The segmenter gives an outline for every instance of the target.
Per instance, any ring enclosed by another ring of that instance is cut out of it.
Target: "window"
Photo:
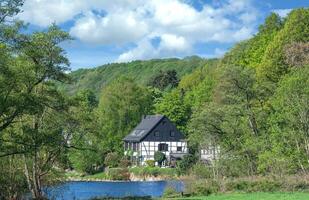
[[[126,143],[125,141],[125,150],[128,150],[128,146],[129,146],[127,141]]]
[[[154,133],[155,137],[159,137],[160,135],[159,131],[155,131]]]
[[[170,131],[170,135],[171,137],[175,137],[175,132],[174,131]]]
[[[180,146],[177,147],[177,152],[182,152],[182,147]]]
[[[163,143],[159,143],[161,144],[158,144],[158,150],[161,151],[168,151],[168,144]]]

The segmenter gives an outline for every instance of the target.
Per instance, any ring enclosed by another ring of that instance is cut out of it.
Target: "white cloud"
[[[17,16],[25,21],[42,27],[47,26],[54,22],[58,23],[62,23],[73,18],[76,15],[82,11],[86,6],[85,2],[76,0],[73,4],[72,1],[50,0],[26,0],[23,7],[23,11]]]
[[[227,43],[236,42],[251,37],[255,31],[255,27],[258,16],[258,12],[253,6],[251,0],[236,0],[216,1],[216,5],[212,4],[204,4],[200,10],[197,10],[186,0],[105,0],[27,0],[24,6],[24,12],[19,15],[20,18],[28,22],[44,27],[53,22],[60,24],[69,20],[74,20],[74,24],[70,29],[71,35],[86,43],[92,43],[103,45],[113,45],[120,46],[126,44],[136,44],[136,47],[120,55],[117,61],[126,61],[136,59],[142,59],[167,56],[177,56],[192,52],[193,46],[200,42],[216,42]],[[157,47],[154,47],[150,39],[154,37],[160,38],[160,42]]]
[[[271,10],[276,13],[281,17],[285,17],[293,10],[291,9],[274,9],[276,10]]]
[[[148,28],[147,24],[142,21],[137,20],[134,12],[119,13],[115,13],[107,15],[106,17],[102,17],[89,12],[87,15],[79,19],[75,22],[75,26],[71,28],[70,33],[73,36],[78,38],[83,41],[92,43],[107,44],[123,44],[129,42],[135,42],[140,39],[148,32]]]
[[[181,52],[189,50],[191,47],[187,40],[183,37],[182,36],[178,36],[171,34],[164,34],[161,36],[160,49],[163,49],[169,51]]]

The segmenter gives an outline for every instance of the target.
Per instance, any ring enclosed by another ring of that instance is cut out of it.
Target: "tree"
[[[75,105],[70,108],[70,112],[74,119],[71,130],[72,134],[71,142],[78,148],[72,149],[68,152],[68,157],[74,169],[81,172],[91,174],[97,171],[103,165],[104,157],[103,155],[105,150],[101,143],[99,135],[98,121],[96,118],[95,110],[97,110],[98,102],[93,91],[89,90],[82,90],[75,95],[72,99],[72,104]]]
[[[264,55],[260,65],[257,70],[257,74],[259,79],[265,79],[277,83],[281,78],[283,76],[289,72],[290,68],[285,61],[284,50],[285,46],[290,44],[294,42],[307,42],[309,39],[308,34],[309,36],[309,10],[302,8],[300,9],[296,9],[291,12],[286,19],[283,27],[276,35],[272,41],[267,47]]]
[[[64,134],[66,117],[64,113],[67,109],[67,105],[64,97],[56,89],[53,81],[63,81],[67,80],[65,72],[68,68],[69,63],[64,54],[64,50],[58,44],[69,39],[69,35],[55,26],[51,26],[46,32],[39,32],[28,35],[17,33],[11,36],[16,39],[14,45],[9,47],[5,44],[1,45],[1,49],[8,57],[1,63],[0,80],[1,86],[0,91],[1,95],[0,100],[0,130],[1,150],[0,157],[19,155],[23,162],[24,168],[24,173],[27,181],[27,185],[34,198],[43,198],[42,187],[53,179],[46,178],[54,172],[54,167],[59,160],[60,156],[67,147],[68,135]],[[14,52],[9,50],[14,49]]]
[[[177,167],[179,171],[179,173],[183,174],[187,172],[188,172],[189,168],[190,170],[192,166],[197,162],[198,158],[195,156],[191,154],[187,154],[189,155],[185,155],[182,159],[177,162]]]
[[[178,129],[184,132],[186,132],[186,125],[190,117],[191,113],[191,109],[190,105],[185,102],[184,97],[182,90],[175,89],[170,92],[165,94],[162,99],[161,101],[156,104],[155,105],[155,111],[156,113],[165,115],[174,123],[175,123]]]
[[[284,50],[285,56],[285,62],[290,65],[294,67],[301,67],[305,65],[309,65],[309,42],[303,43],[304,42],[300,42],[296,43],[293,43],[285,46]]]
[[[263,173],[268,172],[277,174],[292,173],[296,173],[297,171],[308,172],[309,166],[308,162],[309,160],[309,125],[309,80],[308,82],[309,70],[308,66],[303,68],[296,68],[292,73],[285,76],[279,83],[279,85],[272,99],[271,98],[272,111],[267,120],[269,127],[269,142],[270,146],[259,156],[260,168]]]
[[[9,17],[15,16],[16,14],[20,12],[20,7],[23,5],[24,1],[25,0],[2,0],[0,3],[0,24],[4,22],[5,22],[6,18]]]
[[[152,87],[160,88],[158,89],[163,90],[167,88],[168,87],[173,88],[177,87],[178,83],[179,83],[179,79],[178,79],[176,70],[169,70],[165,71],[161,71],[151,79],[149,85],[154,86]]]
[[[0,63],[2,66],[0,72],[0,124],[0,133],[14,122],[15,119],[23,114],[31,113],[41,102],[39,98],[35,93],[35,88],[47,81],[55,80],[56,81],[65,81],[67,80],[65,72],[68,68],[69,62],[64,54],[64,50],[60,47],[58,45],[62,42],[70,39],[69,35],[55,26],[51,26],[46,33],[40,32],[29,35],[18,34],[17,38],[15,53],[19,56],[13,55],[13,52],[9,52],[7,45],[0,45],[0,51],[4,52],[3,56],[8,56]]]
[[[152,109],[152,95],[148,89],[138,85],[131,79],[124,77],[116,80],[105,88],[100,99],[99,106],[97,110],[98,118],[100,125],[101,130],[101,134],[99,137],[102,142],[102,146],[106,147],[108,149],[106,153],[111,151],[120,153],[123,152],[122,140],[124,136],[128,134],[132,129],[132,128],[138,124],[143,115],[149,114]]]
[[[154,157],[155,163],[156,161],[161,168],[162,164],[166,159],[166,158],[165,154],[160,151],[156,151],[154,154]]]

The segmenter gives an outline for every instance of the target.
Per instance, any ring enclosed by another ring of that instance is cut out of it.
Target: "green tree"
[[[184,98],[184,94],[183,90],[182,90],[175,89],[170,92],[165,94],[160,102],[155,105],[155,112],[158,114],[162,114],[166,116],[174,123],[175,123],[178,129],[184,132],[186,132],[186,125],[190,117],[191,113],[191,109],[190,105],[185,102]]]
[[[178,86],[179,80],[177,76],[177,71],[175,70],[169,70],[167,71],[161,71],[156,75],[152,78],[149,84],[149,85],[159,89],[162,90],[166,89],[167,87],[172,88],[174,88]]]
[[[154,161],[157,162],[160,167],[162,166],[162,164],[166,159],[166,158],[165,154],[160,151],[156,151],[154,154]]]
[[[132,129],[132,128],[138,124],[143,115],[149,114],[152,108],[152,104],[153,100],[152,95],[148,89],[138,85],[131,79],[123,77],[116,80],[105,88],[99,102],[99,106],[97,112],[99,121],[101,125],[101,134],[100,136],[103,146],[107,147],[108,151],[118,152],[120,153],[123,151],[122,140]]]
[[[309,167],[308,163],[309,157],[309,148],[308,150],[309,142],[308,140],[309,136],[309,126],[308,128],[309,120],[309,80],[308,82],[309,71],[308,67],[295,69],[291,74],[286,75],[279,83],[279,86],[271,100],[272,112],[268,118],[269,130],[269,142],[270,146],[259,156],[260,164],[260,170],[263,172],[270,172],[275,174],[294,173],[300,170],[305,173],[308,172]]]
[[[284,26],[276,35],[271,43],[267,47],[261,63],[259,69],[258,67],[257,73],[260,78],[269,80],[277,83],[283,75],[287,74],[290,70],[289,66],[285,61],[284,50],[285,46],[291,43],[296,42],[307,42],[309,39],[308,37],[309,33],[309,9],[305,8],[296,9],[291,12],[288,16],[285,21]]]
[[[24,1],[25,0],[2,0],[0,3],[0,24],[4,22],[5,22],[6,18],[9,17],[15,16],[16,14],[20,12],[20,7],[23,5]]]

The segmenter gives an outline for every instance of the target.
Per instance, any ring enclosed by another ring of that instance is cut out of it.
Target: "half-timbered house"
[[[162,115],[148,115],[143,117],[140,123],[136,126],[134,130],[123,139],[125,152],[126,155],[130,154],[134,163],[138,165],[145,165],[145,160],[154,160],[154,155],[156,151],[162,151],[166,156],[167,160],[162,164],[166,166],[168,162],[171,166],[177,159],[181,159],[184,155],[188,153],[187,144],[188,143],[184,140],[184,136],[176,127],[166,116]]]

